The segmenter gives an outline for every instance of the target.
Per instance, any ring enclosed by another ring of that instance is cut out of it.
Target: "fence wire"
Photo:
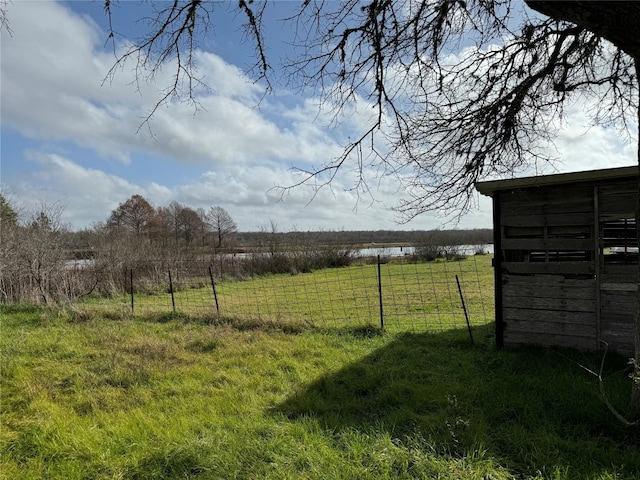
[[[362,261],[340,268],[326,268],[305,273],[231,276],[227,273],[235,269],[232,257],[210,265],[175,262],[163,272],[161,266],[155,269],[156,278],[152,284],[138,275],[135,269],[125,270],[124,294],[110,298],[85,298],[75,306],[80,309],[121,311],[139,315],[151,315],[181,313],[209,318],[228,318],[285,324],[303,324],[310,327],[327,328],[378,326],[390,331],[441,331],[486,323],[494,320],[493,273],[490,255],[474,255],[463,259],[420,262],[398,259],[369,263]]]

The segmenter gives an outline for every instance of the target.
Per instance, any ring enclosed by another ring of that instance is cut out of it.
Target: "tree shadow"
[[[597,370],[602,357],[570,350],[562,351],[538,348],[499,350],[494,347],[492,325],[473,328],[476,345],[471,345],[466,329],[439,333],[401,334],[381,348],[335,372],[327,374],[301,389],[276,407],[275,411],[292,419],[313,417],[327,430],[338,432],[354,429],[362,432],[385,431],[400,444],[421,438],[438,454],[459,458],[482,450],[514,475],[524,476],[556,471],[569,472],[571,478],[595,478],[613,472],[621,478],[640,478],[640,459],[637,435],[617,423],[600,399],[596,380],[578,364]],[[607,359],[607,387],[614,403],[625,406],[631,386],[625,372],[626,358],[610,355]]]

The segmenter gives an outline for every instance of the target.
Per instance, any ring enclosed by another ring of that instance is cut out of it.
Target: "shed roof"
[[[615,168],[595,170],[567,173],[517,178],[477,182],[475,183],[476,188],[482,195],[493,196],[494,192],[498,191],[536,187],[571,184],[596,181],[601,182],[618,179],[627,178],[632,178],[638,176],[638,166],[631,166]]]

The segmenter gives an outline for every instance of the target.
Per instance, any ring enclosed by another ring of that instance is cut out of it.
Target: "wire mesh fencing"
[[[123,269],[123,293],[110,298],[90,297],[77,302],[76,308],[90,310],[104,310],[127,312],[134,315],[183,314],[202,316],[209,319],[226,318],[285,324],[303,324],[313,328],[333,328],[374,326],[389,331],[440,331],[484,324],[494,319],[493,274],[490,255],[473,255],[466,258],[420,262],[397,258],[387,262],[378,258],[372,262],[360,261],[347,266],[320,269],[304,273],[290,273],[253,275],[249,272],[239,276],[231,257],[206,264],[200,261],[197,265],[187,262],[176,262],[166,269],[159,267],[154,269],[155,278],[153,282],[137,273],[135,269]]]

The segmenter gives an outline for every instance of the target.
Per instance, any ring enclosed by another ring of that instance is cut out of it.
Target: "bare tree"
[[[593,118],[598,122],[636,121],[637,85],[634,60],[638,53],[634,19],[640,15],[640,5],[628,2],[566,2],[527,1],[528,5],[547,16],[531,15],[510,0],[371,1],[347,0],[340,2],[302,1],[288,20],[295,25],[294,54],[286,66],[295,85],[317,87],[325,101],[339,112],[353,101],[364,101],[375,108],[369,125],[345,147],[343,154],[315,170],[305,171],[301,183],[317,188],[331,182],[338,169],[354,167],[359,173],[359,190],[368,191],[367,165],[382,175],[396,175],[406,188],[407,197],[401,200],[397,210],[406,221],[427,210],[459,212],[471,207],[476,179],[492,174],[506,175],[546,158],[543,149],[556,133],[554,118],[561,116],[565,102],[585,93],[601,102]],[[165,63],[175,68],[174,82],[166,90],[158,105],[177,94],[195,101],[192,90],[199,81],[193,55],[199,41],[214,25],[217,3],[185,0],[157,10],[147,34],[118,59],[118,64],[134,58],[140,75],[154,75]],[[243,26],[255,45],[257,78],[271,77],[262,28],[266,3],[240,1],[238,7],[246,20]],[[516,26],[514,15],[523,16]],[[110,1],[104,5],[110,15]]]
[[[150,232],[156,212],[154,208],[145,198],[137,194],[131,197],[123,203],[120,204],[111,214],[107,222],[109,227],[118,231],[124,231],[132,233],[136,235],[146,235]]]
[[[176,201],[172,201],[168,207],[169,216],[170,224],[170,230],[174,238],[175,245],[177,245],[181,236],[182,227],[181,212],[185,207],[180,203]]]
[[[9,0],[0,0],[0,31],[3,29],[7,31],[11,36],[12,32],[7,15],[7,8],[9,4]]]
[[[172,201],[167,207],[159,207],[157,210],[157,216],[162,227],[159,231],[165,232],[166,235],[172,236],[176,245],[182,241],[188,246],[200,235],[202,235],[205,227],[201,213],[176,201]]]
[[[554,1],[525,0],[536,15],[520,9],[520,3],[507,0],[385,0],[326,2],[322,0],[303,1],[289,19],[295,25],[294,54],[286,66],[297,86],[316,88],[337,114],[357,101],[373,107],[370,123],[346,145],[342,154],[315,170],[301,171],[303,178],[298,185],[306,184],[316,189],[330,183],[339,169],[352,168],[358,173],[358,191],[369,191],[367,171],[395,176],[407,195],[399,201],[398,211],[405,221],[425,211],[463,212],[472,207],[475,181],[488,175],[511,175],[522,167],[549,160],[544,149],[552,140],[566,104],[583,96],[595,99],[594,122],[618,124],[624,132],[630,124],[639,122],[638,81],[640,70],[640,42],[636,27],[640,24],[640,2]],[[177,1],[158,13],[147,35],[120,58],[118,64],[135,57],[138,71],[153,75],[164,63],[174,66],[176,74],[160,103],[181,92],[193,100],[193,85],[198,83],[193,54],[199,36],[212,25],[214,2]],[[270,77],[261,23],[266,3],[239,1],[238,8],[247,18],[245,25],[255,43],[258,78]],[[636,366],[640,361],[640,287],[636,319]],[[640,389],[634,390],[634,404],[640,413]],[[111,1],[104,2],[109,15]]]
[[[22,275],[27,275],[29,280],[35,287],[38,296],[29,300],[47,304],[60,301],[64,296],[62,279],[65,269],[66,253],[64,249],[64,235],[68,230],[67,226],[61,222],[63,207],[59,204],[42,204],[27,222],[20,234],[20,240],[16,245],[15,255]]]
[[[207,219],[216,239],[216,248],[221,248],[232,234],[237,233],[237,225],[228,212],[223,208],[219,206],[215,206],[210,208],[207,214]]]
[[[196,211],[189,207],[183,207],[180,211],[178,216],[180,232],[184,239],[185,245],[189,246],[197,237],[197,235],[201,233],[203,229],[202,221],[200,216]]]
[[[197,214],[199,219],[198,235],[199,234],[201,242],[201,246],[203,249],[206,245],[206,239],[208,227],[208,220],[206,212],[203,207],[199,207],[195,210]]]

